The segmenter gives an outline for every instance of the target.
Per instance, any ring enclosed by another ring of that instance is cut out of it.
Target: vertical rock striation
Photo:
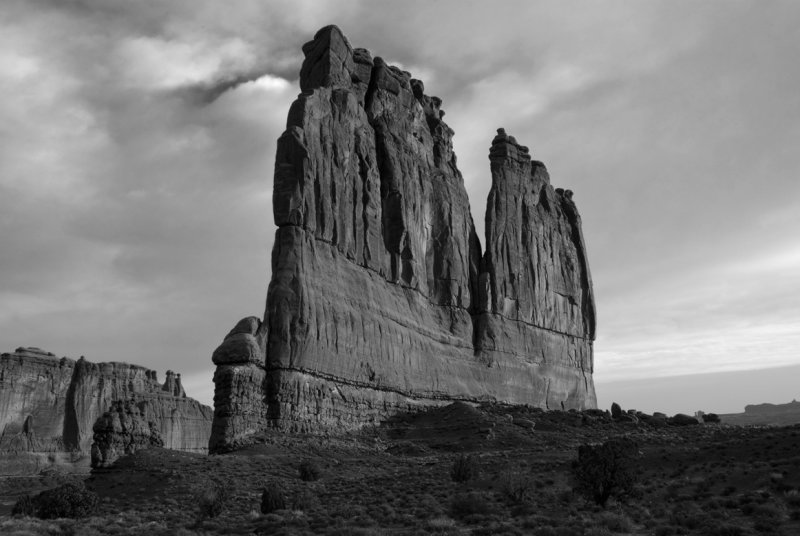
[[[538,394],[533,404],[552,409],[582,408],[587,405],[594,406],[595,398],[592,379],[592,343],[595,333],[595,312],[591,280],[581,228],[581,222],[570,190],[552,189],[547,171],[541,162],[531,160],[528,149],[500,128],[490,150],[492,182],[486,209],[486,226],[487,244],[480,281],[480,302],[477,320],[476,352],[486,363],[492,363],[499,354],[534,366],[538,372],[531,380],[531,389]]]
[[[50,464],[65,465],[81,468],[86,465],[96,434],[95,423],[117,402],[137,405],[157,430],[164,446],[168,448],[204,452],[207,448],[213,414],[211,409],[186,396],[178,375],[169,370],[164,384],[158,383],[155,371],[139,366],[113,362],[91,363],[82,358],[76,361],[65,357],[58,359],[51,353],[34,348],[19,348],[13,353],[0,353],[0,474],[33,473]]]
[[[332,430],[377,422],[393,412],[454,400],[492,400],[576,409],[596,405],[591,377],[594,306],[578,215],[569,193],[553,190],[543,165],[532,162],[526,150],[503,133],[496,138],[490,154],[493,184],[487,216],[487,252],[483,254],[471,217],[468,198],[452,146],[453,131],[444,121],[440,98],[425,95],[423,83],[363,49],[353,49],[337,27],[329,25],[303,47],[305,58],[300,75],[301,93],[289,109],[286,130],[278,141],[274,174],[273,210],[277,229],[272,257],[272,275],[263,322],[251,317],[240,322],[215,352],[215,415],[210,447],[213,452],[233,448],[259,430],[270,427],[293,431]]]

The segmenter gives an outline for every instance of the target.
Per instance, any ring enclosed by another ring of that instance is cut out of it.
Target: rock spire
[[[233,449],[263,428],[313,432],[356,427],[378,421],[395,412],[452,401],[495,401],[562,409],[595,407],[592,347],[595,329],[594,303],[580,220],[570,191],[554,190],[544,165],[531,159],[528,149],[499,129],[490,149],[492,184],[486,215],[486,252],[482,251],[452,145],[453,130],[443,121],[442,99],[426,95],[423,83],[365,50],[352,48],[337,26],[327,26],[302,48],[305,56],[300,75],[301,93],[289,109],[286,130],[278,141],[274,174],[273,210],[277,230],[272,256],[272,273],[263,320],[251,317],[239,322],[212,356],[215,364],[215,412],[210,451]]]

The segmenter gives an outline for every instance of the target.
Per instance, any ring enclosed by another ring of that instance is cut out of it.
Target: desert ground
[[[3,480],[0,494],[7,503],[0,519],[0,533],[11,535],[255,534],[396,535],[438,534],[467,535],[689,535],[800,535],[800,426],[765,427],[712,424],[673,426],[650,422],[621,422],[599,412],[542,411],[532,408],[494,405],[471,406],[458,403],[421,414],[401,416],[358,433],[332,436],[263,435],[256,444],[230,454],[206,456],[159,449],[142,450],[119,460],[112,468],[81,476],[48,473],[29,479]],[[575,488],[574,466],[579,446],[624,437],[636,441],[637,453],[626,460],[634,480],[624,493],[614,494],[603,508]],[[35,490],[81,479],[99,499],[95,512],[79,519],[39,519],[10,513],[12,503]],[[469,463],[468,478],[454,481],[453,468],[460,463]],[[268,499],[262,513],[262,498],[267,488]]]

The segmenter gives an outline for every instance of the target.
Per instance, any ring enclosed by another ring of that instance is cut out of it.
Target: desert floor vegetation
[[[690,426],[654,426],[644,422],[613,421],[609,415],[569,412],[545,412],[528,408],[454,405],[413,416],[399,417],[381,427],[339,437],[264,435],[251,447],[226,455],[204,456],[159,449],[145,450],[85,477],[85,489],[98,497],[96,506],[80,510],[80,516],[42,519],[21,513],[11,516],[11,504],[31,493],[37,483],[2,482],[0,493],[9,505],[0,520],[0,534],[78,534],[83,535],[178,534],[378,535],[382,534],[569,535],[800,535],[800,427],[760,428],[705,424]],[[581,446],[622,441],[627,445],[621,459],[626,483],[602,504],[582,487],[576,467]],[[62,483],[47,475],[53,488]]]

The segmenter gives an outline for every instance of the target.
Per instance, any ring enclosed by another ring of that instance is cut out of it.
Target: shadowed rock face
[[[168,370],[166,381],[162,384],[157,381],[155,371],[124,363],[91,363],[82,358],[76,361],[68,358],[57,358],[51,353],[34,348],[19,348],[13,353],[0,353],[0,474],[22,474],[36,472],[45,466],[52,464],[86,468],[95,434],[95,423],[117,400],[142,405],[166,448],[203,452],[207,447],[213,413],[211,409],[186,396],[180,382],[180,376]]]
[[[211,451],[225,450],[247,441],[247,437],[269,426],[292,431],[319,431],[346,428],[377,422],[395,412],[456,400],[492,400],[554,408],[595,407],[595,395],[591,375],[595,317],[591,283],[579,219],[570,191],[553,190],[543,164],[531,161],[528,151],[500,129],[489,153],[493,184],[487,209],[487,249],[484,255],[473,224],[467,195],[452,146],[453,131],[442,120],[441,99],[425,95],[423,83],[362,49],[353,49],[336,26],[324,27],[303,49],[306,57],[301,70],[301,93],[289,110],[286,130],[278,141],[274,177],[273,209],[277,230],[272,257],[272,275],[263,322],[255,317],[242,320],[214,353],[216,392]]]
[[[169,421],[171,417],[160,412],[154,413],[155,407],[148,401],[135,402],[127,399],[127,401],[114,401],[109,409],[93,424],[94,440],[91,447],[91,468],[110,467],[120,456],[131,454],[143,448],[158,447],[165,447],[159,424],[165,417]]]

